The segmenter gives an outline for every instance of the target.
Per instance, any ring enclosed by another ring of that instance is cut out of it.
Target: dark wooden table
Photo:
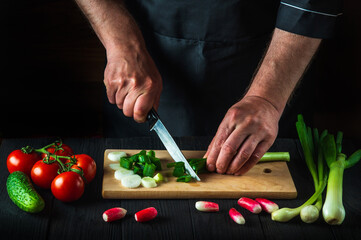
[[[78,201],[71,203],[63,203],[54,198],[49,190],[38,189],[47,204],[45,208],[40,214],[31,214],[24,212],[11,202],[6,191],[6,180],[9,174],[6,167],[6,158],[11,151],[29,145],[38,148],[50,143],[53,139],[40,138],[38,139],[3,139],[0,150],[0,225],[1,239],[148,239],[293,239],[361,239],[361,163],[345,171],[344,178],[344,193],[343,197],[346,214],[345,220],[341,226],[331,226],[325,223],[321,216],[317,222],[310,224],[303,223],[298,217],[287,223],[273,222],[269,214],[263,212],[257,215],[240,208],[236,203],[236,199],[206,199],[132,200],[115,200],[103,199],[101,194],[103,171],[103,155],[106,148],[165,149],[157,138],[105,139],[100,138],[64,139],[64,142],[70,145],[76,153],[87,153],[96,160],[98,169],[95,180],[86,187],[84,195]],[[313,182],[302,156],[302,150],[297,139],[277,139],[270,151],[289,151],[291,156],[291,161],[288,165],[298,191],[298,199],[288,200],[274,200],[282,207],[296,207],[303,203],[313,192]],[[206,150],[211,138],[202,137],[175,138],[181,149],[188,150]],[[102,214],[105,210],[116,206],[120,206],[128,210],[127,216],[122,220],[110,223],[103,222]],[[158,218],[146,223],[137,223],[134,219],[134,213],[149,206],[154,206],[158,211]],[[203,213],[196,210],[194,205],[197,200],[208,200],[218,202],[221,210],[217,213]],[[233,222],[228,215],[228,210],[232,207],[237,208],[244,216],[246,220],[246,225],[239,225]],[[349,154],[358,148],[352,142],[345,140],[343,152]]]

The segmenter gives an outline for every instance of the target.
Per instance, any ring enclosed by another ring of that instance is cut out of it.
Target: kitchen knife
[[[194,171],[182,153],[172,137],[160,119],[158,114],[157,113],[153,107],[150,112],[148,114],[147,119],[150,127],[150,131],[154,130],[157,134],[169,153],[174,160],[174,161],[179,162],[184,162],[184,164],[185,168],[188,173],[189,174],[198,181],[200,181],[200,179]]]

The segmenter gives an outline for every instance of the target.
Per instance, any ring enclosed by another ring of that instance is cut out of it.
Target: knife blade
[[[157,134],[160,139],[171,156],[176,162],[183,162],[186,170],[188,173],[190,175],[198,181],[200,181],[200,179],[196,173],[194,171],[188,162],[170,134],[160,119],[158,114],[153,107],[150,112],[148,114],[147,119],[150,127],[150,131],[154,130]]]

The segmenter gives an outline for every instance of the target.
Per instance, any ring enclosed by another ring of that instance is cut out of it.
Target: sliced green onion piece
[[[121,158],[123,157],[127,157],[127,154],[125,152],[119,151],[116,151],[108,153],[108,159],[115,162],[120,161]]]
[[[150,157],[155,157],[155,151],[153,150],[150,150],[145,154]]]
[[[156,167],[156,171],[161,171],[162,169],[160,159],[155,157],[149,156],[149,158],[152,164],[153,163]]]
[[[152,188],[157,187],[157,183],[156,183],[155,179],[154,179],[150,177],[144,177],[141,179],[141,183],[143,187],[148,188]]]
[[[138,158],[139,162],[143,164],[150,163],[151,163],[151,161],[147,155],[139,155]]]
[[[190,175],[185,175],[178,177],[176,181],[179,182],[190,182],[192,180],[192,176]]]
[[[158,173],[152,178],[158,183],[164,180],[164,178],[162,174],[160,173]]]
[[[118,163],[112,163],[114,164],[109,164],[109,167],[114,170],[117,170],[121,168],[120,164]]]
[[[133,170],[130,170],[120,167],[120,169],[119,169],[114,172],[114,176],[116,179],[121,181],[123,177],[130,175],[133,175],[134,174]]]
[[[150,163],[146,163],[143,170],[143,175],[144,177],[148,176],[149,177],[153,177],[155,172],[156,166],[154,164]]]
[[[133,165],[133,160],[130,158],[128,158],[124,157],[120,159],[120,166],[122,166],[124,168],[128,169],[132,169]]]
[[[124,187],[131,188],[136,188],[140,186],[141,182],[141,177],[139,175],[135,174],[133,175],[126,176],[121,179],[121,183]]]

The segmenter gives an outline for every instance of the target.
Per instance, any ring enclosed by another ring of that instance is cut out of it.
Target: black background
[[[105,65],[105,53],[104,49],[74,1],[56,0],[36,0],[34,1],[9,1],[1,7],[2,28],[1,32],[3,45],[1,43],[3,63],[1,65],[0,105],[1,112],[0,123],[0,138],[21,137],[56,136],[102,136],[102,129],[103,73]],[[361,2],[346,0],[344,4],[344,13],[341,19],[335,38],[324,41],[307,75],[311,75],[316,70],[322,74],[315,75],[317,79],[308,78],[300,85],[308,88],[295,94],[315,94],[316,98],[309,111],[310,115],[307,120],[308,124],[321,128],[326,128],[331,131],[342,130],[347,138],[361,139],[361,104],[360,97],[361,83],[360,79],[361,53],[361,18],[359,14],[361,7]]]

